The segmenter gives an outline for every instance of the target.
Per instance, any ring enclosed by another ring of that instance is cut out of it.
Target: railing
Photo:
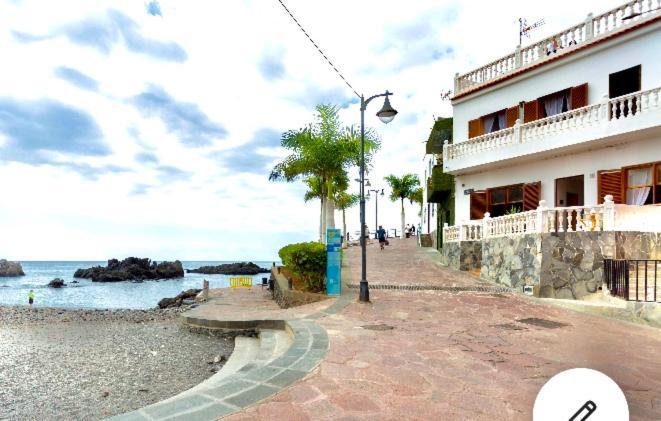
[[[453,226],[445,225],[443,229],[444,241],[448,242],[465,241],[470,241],[523,234],[604,231],[624,231],[661,232],[661,206],[642,206],[614,204],[612,195],[606,195],[604,204],[588,206],[556,207],[548,208],[544,200],[540,201],[538,209],[491,218],[488,212],[482,220],[474,220]]]
[[[611,295],[619,297],[628,301],[661,302],[661,290],[657,291],[657,287],[661,288],[659,275],[661,277],[661,260],[639,259],[604,259],[604,279]]]
[[[613,33],[640,21],[654,18],[659,14],[660,0],[634,0],[596,16],[589,14],[583,22],[526,47],[517,47],[515,52],[462,75],[455,75],[455,95],[463,93],[483,84],[556,55],[568,52],[580,45],[592,42],[602,37]],[[641,13],[641,15],[625,20],[623,18],[636,13]]]
[[[605,98],[599,103],[580,108],[523,124],[518,119],[514,127],[479,136],[462,142],[444,145],[444,155],[449,160],[457,159],[510,145],[526,143],[537,141],[547,136],[603,124],[617,124],[622,121],[631,119],[654,110],[661,110],[661,86],[652,89],[636,92],[611,99]]]

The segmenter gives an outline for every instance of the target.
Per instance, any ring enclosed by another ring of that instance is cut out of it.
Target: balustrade
[[[532,65],[551,56],[569,51],[578,45],[591,42],[595,39],[612,33],[641,20],[649,18],[659,12],[661,0],[634,0],[596,16],[588,15],[584,22],[557,33],[545,39],[525,47],[518,47],[514,53],[493,61],[479,68],[462,75],[455,75],[455,96],[482,84],[498,78],[520,68]],[[635,13],[642,14],[630,19],[622,19]]]

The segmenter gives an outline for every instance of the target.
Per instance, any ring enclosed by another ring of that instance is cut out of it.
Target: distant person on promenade
[[[383,250],[385,245],[386,245],[386,232],[380,224],[378,231],[377,229],[378,240],[380,245],[380,249]]]
[[[412,235],[415,235],[416,229],[414,224],[411,224],[411,231]]]
[[[28,300],[30,308],[33,308],[34,298],[34,293],[32,289],[31,289],[28,294]]]

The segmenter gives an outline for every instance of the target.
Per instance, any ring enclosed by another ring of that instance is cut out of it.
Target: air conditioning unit
[[[533,285],[524,285],[523,288],[523,293],[526,295],[533,296],[534,294],[534,289]]]

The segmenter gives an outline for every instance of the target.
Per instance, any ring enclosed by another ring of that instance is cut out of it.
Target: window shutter
[[[538,104],[538,100],[535,100],[524,103],[524,123],[526,123],[539,119],[538,111],[539,107]]]
[[[487,208],[487,195],[486,191],[478,191],[470,194],[470,220],[482,219],[483,218]]]
[[[571,88],[570,93],[570,109],[575,109],[587,106],[588,104],[588,84],[584,82],[584,84],[576,86]]]
[[[541,190],[541,182],[536,182],[523,184],[523,210],[525,211],[537,209],[539,205]]]
[[[519,107],[517,104],[517,106],[509,108],[506,111],[506,127],[508,128],[514,126],[514,125],[516,121],[519,117]]]
[[[469,121],[468,125],[469,129],[468,137],[471,138],[484,134],[483,123],[481,118],[480,118],[473,120]]]
[[[606,170],[598,172],[598,204],[602,204],[605,196],[609,194],[613,196],[614,203],[619,204],[623,204],[622,189],[623,185],[622,178],[622,170],[618,169],[616,170]]]

